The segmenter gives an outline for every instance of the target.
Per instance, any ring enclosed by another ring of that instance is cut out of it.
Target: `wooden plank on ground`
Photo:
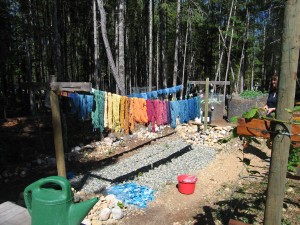
[[[276,124],[276,122],[274,121],[259,119],[251,119],[250,121],[246,121],[245,118],[239,118],[238,121],[237,130],[237,134],[241,135],[250,136],[261,137],[269,139],[270,137],[270,133],[273,132]],[[295,123],[292,127],[292,131],[291,140],[293,142],[300,142],[300,125],[295,125]]]
[[[31,218],[26,208],[24,208],[15,204],[11,202],[8,201],[1,204],[0,205],[0,225],[30,225],[31,223]]]

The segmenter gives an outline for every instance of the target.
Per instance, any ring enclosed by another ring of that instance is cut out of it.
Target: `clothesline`
[[[135,123],[140,123],[147,124],[151,123],[153,133],[155,130],[155,126],[170,124],[174,129],[177,125],[178,120],[182,123],[186,123],[190,120],[194,120],[196,117],[200,117],[200,97],[198,96],[193,98],[182,100],[167,101],[156,99],[150,99],[122,96],[108,92],[96,90],[93,90],[93,94],[85,95],[84,94],[72,93],[62,95],[70,98],[72,104],[71,113],[77,114],[80,119],[86,119],[91,117],[94,130],[95,129],[99,129],[102,133],[105,128],[109,128],[117,132],[123,131],[127,134],[134,131]]]
[[[160,96],[166,96],[164,95],[174,94],[181,91],[183,88],[183,86],[181,85],[179,85],[174,87],[162,89],[155,91],[140,93],[135,93],[128,95],[128,97],[132,97],[143,98],[147,100],[148,99],[156,99]]]

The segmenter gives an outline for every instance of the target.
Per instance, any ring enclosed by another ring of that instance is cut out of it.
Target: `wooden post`
[[[59,100],[57,94],[53,91],[51,91],[50,98],[51,103],[52,119],[53,131],[55,148],[57,167],[58,175],[61,176],[66,177],[66,173],[65,162],[63,144],[62,132],[61,121],[60,113]]]
[[[287,121],[291,116],[284,108],[292,109],[294,106],[294,101],[297,77],[297,71],[299,55],[300,31],[300,1],[288,0],[285,4],[284,27],[282,41],[282,52],[277,101],[278,101],[276,111],[276,119],[283,121]],[[290,143],[291,143],[290,136],[286,135],[291,133],[291,124],[278,123],[274,130],[278,132],[273,139],[273,145],[269,175],[267,197],[264,218],[264,225],[281,225],[283,201],[285,194],[285,190],[287,167]]]
[[[204,131],[208,130],[207,129],[207,123],[208,113],[208,109],[209,93],[209,78],[206,78],[205,89],[205,103],[204,118]]]

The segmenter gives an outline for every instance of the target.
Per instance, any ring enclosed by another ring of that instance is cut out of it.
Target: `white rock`
[[[124,215],[123,212],[119,206],[116,206],[116,207],[112,209],[112,215],[113,219],[118,220],[122,218],[123,218]]]
[[[111,212],[112,211],[108,208],[105,208],[101,210],[99,217],[100,220],[105,221],[109,219]]]
[[[78,146],[77,145],[74,149],[74,151],[80,151],[82,149]]]
[[[110,194],[105,197],[106,201],[115,201],[116,200],[116,196],[112,194]]]
[[[92,225],[91,220],[89,219],[84,219],[81,223],[81,225]]]

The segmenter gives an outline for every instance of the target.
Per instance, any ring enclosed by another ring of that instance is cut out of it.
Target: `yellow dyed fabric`
[[[107,127],[111,129],[113,128],[113,107],[112,94],[109,92],[108,91],[107,98],[107,105],[108,103],[107,112],[108,110],[107,115],[107,125],[108,125]]]
[[[107,96],[108,98],[108,94],[106,91],[105,93],[104,108],[104,127],[108,127],[108,118],[107,120],[108,116],[108,110],[107,109],[108,105],[107,98],[108,100]]]
[[[112,94],[112,98],[113,112],[113,128],[116,132],[120,132],[121,128],[120,123],[120,104],[121,96],[116,94]]]

